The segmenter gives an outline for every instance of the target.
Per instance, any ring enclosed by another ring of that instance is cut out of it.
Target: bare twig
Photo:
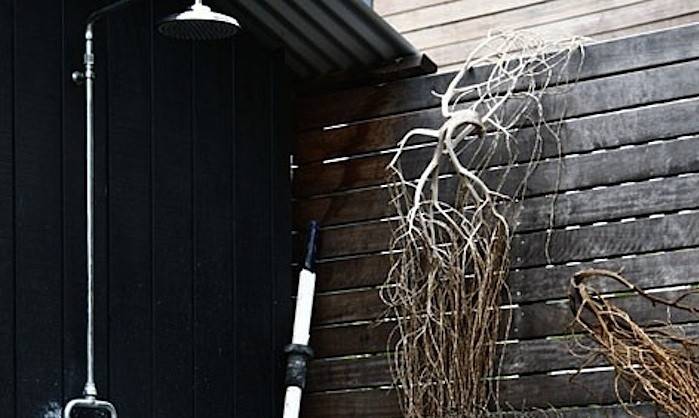
[[[614,367],[616,373],[615,380],[616,395],[622,404],[626,405],[630,402],[641,399],[652,400],[665,412],[674,417],[699,417],[699,366],[694,356],[699,342],[680,334],[669,327],[644,328],[634,321],[628,313],[614,304],[612,299],[606,298],[590,284],[594,280],[606,279],[615,281],[639,295],[648,302],[694,313],[699,313],[695,306],[685,303],[686,294],[675,300],[667,300],[647,293],[619,274],[611,271],[590,269],[579,272],[571,279],[570,305],[575,317],[575,321],[597,345],[577,344],[589,359],[603,357]],[[636,416],[630,409],[629,414]]]
[[[476,417],[498,409],[498,379],[487,379],[497,374],[498,362],[496,343],[509,329],[510,317],[499,306],[509,303],[506,281],[510,260],[510,244],[514,226],[503,211],[503,202],[517,203],[523,196],[527,180],[540,157],[544,135],[558,141],[557,131],[547,124],[541,99],[544,94],[556,94],[550,85],[565,85],[565,75],[576,72],[567,68],[573,54],[582,53],[580,39],[573,39],[558,43],[548,43],[529,32],[492,33],[469,57],[441,97],[441,108],[445,121],[440,129],[413,129],[399,141],[396,155],[388,166],[393,203],[398,214],[391,246],[394,261],[381,296],[397,319],[398,344],[390,348],[394,355],[393,373],[401,394],[401,405],[405,416],[412,418],[441,417]],[[431,158],[416,179],[406,179],[400,166],[407,147],[417,135],[436,139]],[[508,178],[509,169],[504,170],[498,179],[484,176],[495,156],[509,168],[523,158],[516,154],[517,134],[523,125],[531,125],[534,139],[530,153],[516,179]],[[491,65],[488,79],[475,84],[461,85],[474,66]],[[450,173],[451,187],[445,187],[442,181],[443,173]],[[475,100],[464,106],[463,99],[475,96]]]

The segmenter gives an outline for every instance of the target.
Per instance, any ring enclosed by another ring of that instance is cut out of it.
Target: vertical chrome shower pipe
[[[73,80],[78,83],[85,82],[86,96],[86,199],[86,258],[87,280],[87,336],[86,341],[87,351],[86,355],[87,371],[86,381],[83,392],[84,397],[70,400],[66,405],[63,412],[63,418],[71,418],[71,413],[74,408],[101,409],[108,412],[111,418],[117,418],[117,413],[115,408],[110,402],[97,400],[97,390],[94,377],[94,286],[94,100],[94,64],[93,41],[93,25],[94,19],[90,19],[85,31],[85,43],[84,72],[75,71],[72,75]]]
[[[94,103],[93,99],[94,91],[94,64],[92,23],[88,23],[85,33],[86,48],[84,58],[85,70],[84,74],[86,93],[86,235],[87,257],[87,358],[87,378],[84,390],[84,395],[93,398],[97,396],[96,386],[94,380]]]

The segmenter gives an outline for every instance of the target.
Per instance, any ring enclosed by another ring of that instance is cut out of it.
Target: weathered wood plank
[[[431,90],[443,91],[454,74],[439,74],[375,86],[366,87],[301,98],[297,102],[297,127],[304,130],[400,113],[437,106],[440,100],[429,94]],[[699,43],[695,41],[699,36],[699,24],[657,32],[636,37],[589,45],[586,49],[585,63],[579,75],[579,80],[692,59],[699,56]],[[484,79],[488,73],[488,67],[482,67],[473,71],[473,76],[465,79],[464,84]],[[570,68],[577,67],[574,62]]]
[[[569,282],[574,273],[585,268],[598,268],[621,271],[637,285],[643,288],[648,288],[681,285],[687,283],[699,282],[699,249],[691,248],[667,252],[662,252],[628,257],[628,256],[608,260],[604,259],[572,265],[561,265],[550,268],[545,267],[517,270],[510,272],[508,282],[512,292],[513,303],[533,302],[567,297],[569,289]],[[624,290],[620,285],[610,282],[604,282],[597,287],[602,291],[609,292]]]
[[[576,369],[580,367],[599,367],[608,365],[608,360],[598,357],[589,362],[576,346],[576,338],[561,338],[559,339],[536,339],[507,344],[503,352],[502,366],[498,374],[502,376],[517,374],[538,374],[551,371]],[[374,355],[356,357],[314,360],[310,364],[307,391],[312,392],[351,389],[392,385],[394,381],[390,370],[392,359],[388,354],[382,353]],[[699,323],[679,326],[677,331],[691,337],[699,336]],[[579,337],[582,344],[594,344],[589,338]]]
[[[318,275],[317,290],[322,292],[383,285],[388,272],[389,262],[379,254],[372,256],[320,263],[318,267]],[[557,266],[553,268],[536,268],[515,270],[510,273],[509,280],[515,302],[526,300],[543,300],[565,296],[569,278],[576,270],[577,266]],[[647,273],[650,279],[655,275],[666,277],[671,276],[681,277],[698,276],[696,267],[692,267],[694,258],[699,256],[694,249],[656,255],[652,254],[629,258],[612,260],[608,262],[586,263],[582,266],[601,267],[615,270],[622,269],[638,280],[644,280],[641,275],[645,268],[658,268],[651,273]],[[691,274],[673,273],[673,269],[664,270],[659,268],[661,266],[682,268]],[[553,277],[562,278],[559,284],[554,284]],[[644,282],[644,286],[650,286],[651,282]],[[673,279],[671,283],[677,283],[677,279]],[[664,284],[669,283],[666,278]]]
[[[459,21],[448,25],[430,27],[404,34],[405,38],[419,49],[428,51],[447,45],[458,45],[460,54],[456,60],[463,61],[472,48],[460,47],[467,41],[475,41],[480,42],[490,30],[511,30],[531,28],[540,34],[540,28],[545,28],[560,22],[573,22],[581,17],[596,18],[602,20],[598,23],[603,26],[606,22],[599,18],[608,15],[615,16],[618,11],[642,5],[649,8],[655,0],[649,3],[642,0],[591,0],[584,2],[577,2],[573,0],[555,0],[542,3],[537,3],[524,7],[509,10],[472,20]],[[574,35],[585,35],[589,33],[577,31]],[[617,20],[617,27],[623,23]],[[455,62],[453,58],[445,63]]]
[[[671,144],[655,144],[632,150],[622,150],[601,154],[592,154],[564,161],[560,166],[560,177],[557,178],[558,163],[554,161],[542,164],[530,178],[528,185],[529,191],[539,194],[551,192],[559,179],[561,190],[573,190],[581,187],[590,188],[594,186],[641,180],[638,172],[648,171],[645,177],[668,176],[696,171],[699,167],[699,158],[692,140],[682,140],[668,147],[662,146]],[[623,185],[581,192],[582,196],[567,194],[558,197],[563,203],[560,209],[555,209],[554,214],[562,213],[562,220],[554,221],[554,225],[579,224],[674,210],[696,208],[695,201],[683,198],[674,201],[662,196],[663,192],[669,195],[680,195],[671,189],[660,189],[665,184],[684,186],[696,184],[694,175],[678,179],[648,182],[639,186]],[[394,224],[388,221],[381,221],[324,230],[322,242],[319,247],[319,254],[322,259],[380,252],[388,249]],[[551,209],[555,196],[534,197],[533,206],[525,207],[524,215],[528,215],[535,209],[542,210],[533,218],[520,217],[523,227],[520,232],[549,228]],[[584,197],[590,197],[590,201],[602,203],[596,210],[589,202],[585,202]],[[649,191],[648,207],[643,206],[645,196],[639,193]],[[455,187],[451,178],[443,182],[446,188]],[[583,206],[591,209],[581,209],[580,216],[569,211]],[[632,201],[628,213],[620,204]],[[375,195],[388,194],[387,190],[377,189]],[[601,210],[608,207],[617,208],[608,214]],[[617,158],[626,158],[625,165],[618,164]],[[620,193],[620,200],[615,200],[614,192]],[[658,150],[657,158],[650,157]],[[597,196],[597,191],[605,191]],[[681,161],[686,158],[693,161]],[[297,254],[300,249],[297,242]]]
[[[416,9],[391,16],[387,16],[385,20],[398,31],[402,33],[413,31],[427,27],[441,27],[452,22],[467,20],[477,20],[485,15],[490,15],[534,4],[542,3],[546,0],[502,0],[495,2],[490,2],[474,3],[469,0],[458,0],[449,2]],[[414,44],[419,50],[424,47]]]
[[[584,373],[572,379],[570,375],[548,376],[528,376],[513,380],[502,381],[500,387],[500,400],[503,405],[508,405],[513,409],[524,409],[558,407],[568,407],[593,404],[600,405],[611,404],[617,401],[614,388],[614,372],[599,372],[597,373]],[[332,411],[334,417],[340,418],[361,417],[384,418],[397,418],[401,417],[396,393],[391,389],[377,389],[350,391],[318,393],[305,397],[302,416],[310,418],[327,416],[328,411]],[[602,408],[595,407],[579,410],[561,411],[561,415],[555,416],[592,418],[601,417],[628,417],[620,407],[608,407]],[[649,407],[642,405],[640,411],[650,411]]]
[[[625,183],[615,186],[590,189],[574,193],[565,193],[561,195],[547,195],[524,200],[519,213],[517,230],[521,232],[540,229],[590,223],[600,221],[607,221],[686,209],[698,208],[699,196],[699,174],[689,174],[676,177],[658,178],[636,183]],[[553,218],[551,221],[551,209],[553,205]]]
[[[373,0],[373,9],[380,15],[385,17],[394,14],[402,13],[447,2],[452,0],[412,0],[408,1],[402,0]]]
[[[590,7],[591,13],[579,15],[567,14],[563,8],[564,18],[552,20],[541,16],[549,16],[548,11],[528,19],[523,16],[514,16],[512,23],[506,23],[503,15],[489,24],[491,29],[503,28],[507,26],[511,29],[532,29],[547,39],[559,39],[575,35],[582,36],[591,36],[596,33],[642,25],[656,19],[664,19],[683,14],[696,12],[699,6],[694,3],[681,0],[653,0],[649,1],[619,2],[597,2],[596,7]],[[432,57],[438,65],[449,65],[463,62],[468,52],[473,50],[482,40],[487,31],[475,32],[467,32],[471,35],[460,35],[453,27],[461,24],[455,24],[445,28],[451,41],[440,46],[427,46],[432,42],[439,41],[445,34],[433,31],[422,34],[418,32],[407,34],[407,38],[418,45],[422,45],[422,49]],[[588,8],[589,2],[583,2],[581,8]],[[568,8],[575,9],[569,5],[574,2],[568,2]],[[456,38],[463,41],[453,42]]]
[[[302,133],[297,142],[295,160],[298,165],[333,158],[388,150],[394,147],[401,136],[414,127],[436,128],[443,122],[439,110],[432,109],[378,119],[330,130]],[[648,118],[654,118],[653,113],[665,113],[667,117],[674,119],[673,114],[682,115],[684,111],[675,107],[684,105],[668,103],[655,106],[655,110],[637,109],[639,119],[633,124],[633,116],[625,112],[607,114],[578,120],[566,121],[563,126],[567,127],[561,144],[563,153],[588,151],[591,146],[601,147],[609,141],[611,145],[616,137],[624,134],[614,131],[613,125],[606,125],[618,118],[619,123],[626,124],[640,136],[646,134],[661,137],[667,135],[648,126]],[[610,138],[605,140],[595,135],[596,141],[572,141],[576,129],[583,129],[593,121],[598,123],[601,131],[609,130]],[[517,133],[517,143],[523,142],[518,149],[528,149],[530,130],[526,129]],[[575,89],[576,93],[585,94],[585,86],[599,84],[605,81],[580,82]],[[543,155],[555,155],[559,151],[549,143],[544,143]],[[431,142],[431,138],[415,137],[412,144]],[[647,98],[641,98],[641,102],[630,103],[635,106],[653,102]],[[568,108],[564,116],[569,117],[581,112]],[[615,91],[626,94],[613,82],[608,88]],[[585,113],[589,112],[594,103],[583,103]],[[622,78],[643,78],[637,73],[632,73]],[[610,108],[598,107],[599,111],[610,112]],[[680,96],[687,94],[674,87]],[[383,169],[386,164],[381,165],[381,176],[385,175]],[[684,104],[690,109],[697,104]],[[669,129],[682,129],[678,127]]]
[[[519,208],[520,212],[513,221],[518,223],[517,234],[534,231],[603,221],[607,222],[622,219],[695,208],[699,207],[699,175],[692,174],[686,176],[674,177],[602,188],[590,189],[575,193],[567,193],[560,195],[547,195],[525,200]],[[323,230],[323,241],[319,246],[319,254],[323,258],[380,252],[389,249],[389,245],[395,223],[390,221],[380,221]],[[303,245],[296,239],[296,253],[300,254]]]
[[[613,30],[593,34],[594,39],[600,41],[607,41],[612,39],[616,39],[624,37],[635,36],[639,34],[665,30],[685,25],[693,24],[699,21],[699,12],[692,13],[645,23],[640,25],[623,28],[616,28]]]
[[[378,289],[372,288],[346,292],[321,295],[316,296],[313,321],[317,325],[371,320],[389,315],[388,308],[382,300]],[[638,284],[647,287],[658,287],[688,283],[699,282],[698,263],[686,259],[687,252],[676,256],[670,256],[641,258],[640,262],[628,263],[631,267],[648,269],[635,272],[641,279]],[[562,268],[556,269],[556,274],[541,275],[541,269],[538,276],[527,270],[527,281],[522,280],[523,273],[519,272],[509,288],[514,295],[513,303],[547,300],[536,292],[543,288],[552,288],[560,291],[555,293],[551,291],[543,294],[553,299],[567,297],[567,284],[575,271],[581,270],[579,266],[570,269]],[[685,261],[681,265],[663,268],[654,264],[657,260],[668,261]],[[599,245],[596,243],[586,243],[590,246]],[[691,255],[697,255],[694,250]],[[667,277],[661,273],[668,273]]]
[[[602,225],[591,225],[573,229],[558,229],[550,232],[542,231],[517,235],[512,242],[511,258],[513,269],[559,264],[574,261],[584,261],[604,257],[610,257],[692,247],[699,244],[699,214],[692,212],[638,220],[631,222],[619,222]],[[390,262],[390,256],[383,254],[323,262],[318,265],[318,274],[322,281],[328,280],[340,284],[340,278],[334,276],[346,277],[347,275],[384,277]],[[544,249],[548,242],[549,258],[547,259]]]
[[[683,64],[677,72],[673,66],[640,73],[626,74],[617,79],[610,78],[580,83],[575,88],[556,96],[555,102],[567,103],[566,118],[573,118],[584,113],[603,111],[608,113],[552,124],[550,130],[544,131],[542,141],[538,142],[533,128],[526,128],[518,132],[515,140],[506,143],[493,135],[486,136],[486,141],[499,140],[488,165],[495,166],[511,162],[527,162],[535,151],[540,151],[541,158],[545,158],[640,143],[699,132],[699,123],[691,116],[699,112],[699,99],[692,99],[641,107],[637,109],[612,112],[615,108],[648,104],[658,100],[664,100],[671,95],[699,94],[699,86],[693,92],[670,78],[654,77],[653,73],[669,71],[668,76],[678,76],[684,72]],[[360,187],[374,186],[385,182],[387,177],[386,167],[396,153],[387,150],[383,153],[325,164],[321,163],[302,165],[294,171],[294,192],[296,196],[306,196],[329,193]],[[417,178],[432,156],[433,147],[428,147],[404,151],[401,161],[404,176],[409,179]],[[397,119],[369,123],[382,132],[382,140],[386,146],[393,146],[400,136],[412,127],[421,126],[410,118]],[[471,160],[480,139],[471,139],[464,144],[466,151],[462,153],[462,162],[467,165],[472,165]],[[550,102],[550,107],[559,111],[551,111],[551,120],[560,119],[562,107]],[[658,81],[657,85],[640,98],[637,94],[648,83]],[[431,127],[437,125],[442,116],[433,111],[426,112],[437,119],[426,124]],[[607,90],[607,94],[615,96],[614,100],[599,100],[601,92]],[[358,145],[350,138],[343,138],[344,147]],[[416,144],[427,141],[427,136],[414,139]],[[560,142],[556,140],[551,131],[559,132]],[[308,144],[323,147],[322,141],[318,144]],[[332,140],[332,133],[343,129],[328,132]],[[692,66],[699,69],[699,62]],[[636,93],[629,93],[629,89],[634,89]]]
[[[390,320],[378,322],[373,321],[385,310],[375,291],[374,298],[363,305],[358,300],[355,306],[358,310],[367,309],[368,313],[353,313],[356,318],[366,317],[366,321],[340,325],[317,327],[312,332],[312,345],[319,358],[384,352],[393,345],[396,337],[393,333],[395,323]],[[512,323],[507,335],[503,332],[502,338],[511,339],[529,339],[568,334],[573,318],[566,300],[554,303],[542,302],[522,305],[512,310]],[[668,320],[668,310],[663,306],[653,306],[644,299],[637,296],[619,298],[617,305],[631,314],[637,322],[648,325]],[[676,324],[696,321],[698,316],[682,311],[672,310],[672,321]],[[678,296],[682,292],[666,292],[658,295],[665,295],[669,298]],[[687,282],[696,281],[695,277],[687,278]],[[697,297],[690,300],[697,301]]]
[[[674,30],[678,27],[686,25],[692,25],[699,21],[699,12],[676,16],[660,20],[645,22],[644,23],[628,27],[616,28],[598,33],[597,32],[588,34],[595,42],[607,42],[632,36],[639,36],[639,34],[647,34],[653,32],[669,30]],[[438,73],[446,73],[456,71],[461,67],[462,62],[457,62],[447,65],[439,65]]]

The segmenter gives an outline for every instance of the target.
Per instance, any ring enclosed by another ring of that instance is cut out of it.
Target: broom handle
[[[286,349],[289,359],[287,366],[285,403],[284,404],[284,418],[299,418],[302,391],[305,385],[306,363],[314,355],[308,344],[310,336],[310,328],[316,277],[315,273],[315,262],[319,227],[317,222],[311,221],[309,228],[306,255],[299,277],[298,291],[295,312],[292,342]]]
[[[307,242],[306,256],[304,261],[303,268],[300,272],[294,321],[294,327],[292,340],[292,344],[307,345],[310,337],[310,327],[315,286],[315,262],[318,225],[315,221],[312,221],[309,227],[309,236]]]

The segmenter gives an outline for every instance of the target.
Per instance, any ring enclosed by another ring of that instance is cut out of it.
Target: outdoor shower
[[[86,234],[87,282],[87,366],[86,380],[82,398],[73,399],[66,404],[63,414],[63,418],[70,418],[72,410],[76,408],[96,409],[108,412],[112,418],[117,418],[116,408],[109,402],[97,399],[97,390],[94,379],[94,105],[93,101],[94,83],[93,25],[102,17],[137,0],[121,0],[95,11],[88,16],[85,32],[84,70],[73,72],[72,77],[76,83],[85,84],[86,104]],[[158,29],[163,35],[182,40],[211,40],[227,38],[234,35],[241,27],[233,17],[213,12],[209,7],[203,5],[201,0],[197,0],[187,11],[171,15],[158,22]]]

